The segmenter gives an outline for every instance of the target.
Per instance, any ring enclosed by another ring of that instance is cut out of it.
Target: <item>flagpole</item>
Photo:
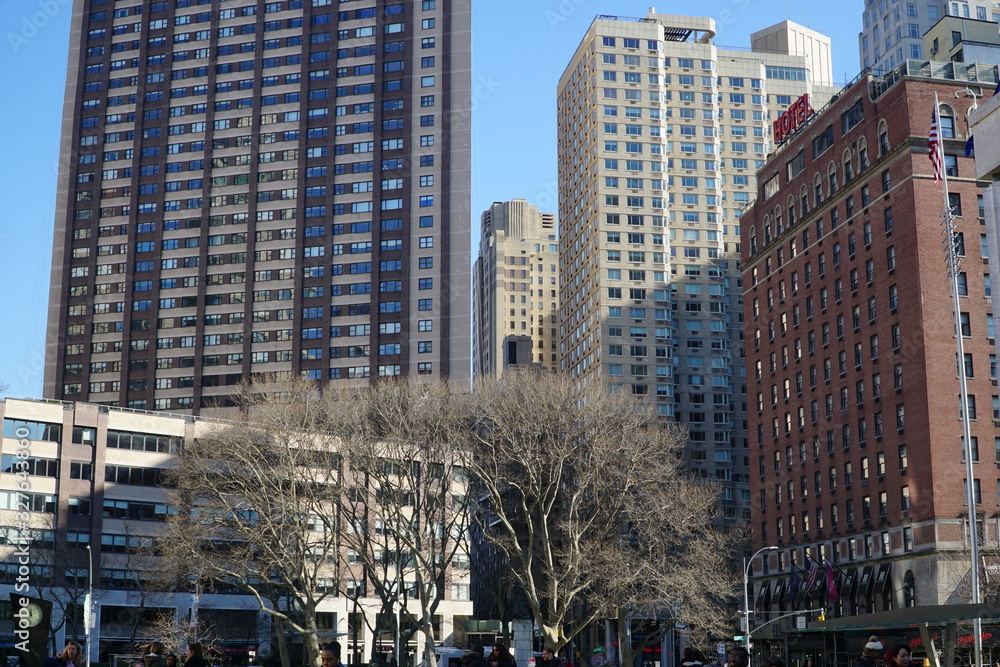
[[[959,261],[955,246],[956,223],[950,202],[946,167],[944,163],[943,140],[941,129],[938,96],[935,92],[933,120],[938,133],[938,144],[931,149],[937,151],[940,165],[944,206],[943,216],[946,239],[947,264],[951,280],[960,390],[960,412],[963,430],[963,448],[966,476],[966,502],[969,508],[970,568],[971,601],[974,606],[980,603],[978,526],[976,509],[970,423],[969,422],[967,377],[964,359],[964,342],[961,327],[958,285]],[[974,627],[975,666],[982,667],[982,627],[977,608]]]

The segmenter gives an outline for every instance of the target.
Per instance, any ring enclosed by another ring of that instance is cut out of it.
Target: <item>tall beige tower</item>
[[[561,368],[582,384],[599,375],[620,390],[650,397],[663,417],[675,419],[689,427],[689,460],[699,475],[724,481],[721,503],[725,521],[749,519],[749,493],[739,225],[740,212],[755,195],[755,174],[772,147],[771,122],[806,92],[819,109],[834,90],[815,87],[806,56],[781,53],[780,44],[795,44],[794,35],[772,36],[775,47],[763,52],[721,50],[713,44],[715,25],[713,19],[652,13],[641,19],[599,17],[591,24],[558,84],[559,125],[560,261],[562,286]],[[764,33],[802,28],[789,23]]]
[[[495,202],[482,214],[479,254],[474,269],[474,292],[473,374],[477,377],[501,374],[506,367],[530,365],[555,371],[557,365],[559,271],[555,215],[541,212],[525,200],[516,198],[505,202]]]

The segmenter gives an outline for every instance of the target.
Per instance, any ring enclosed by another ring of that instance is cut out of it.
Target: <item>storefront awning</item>
[[[883,563],[878,566],[877,573],[874,580],[874,593],[882,593],[891,580],[891,563]]]
[[[864,629],[876,634],[879,631],[906,628],[914,628],[924,624],[937,625],[958,622],[970,621],[978,616],[985,622],[1000,622],[1000,608],[989,604],[962,604],[958,605],[938,605],[902,608],[874,613],[810,622],[809,631],[836,631]]]
[[[867,566],[864,566],[860,579],[859,586],[859,592],[865,595],[871,595],[874,582],[875,567],[871,565]]]
[[[756,598],[756,607],[762,607],[768,605],[770,601],[770,582],[763,582],[759,587]]]
[[[859,573],[857,568],[849,568],[844,574],[845,578],[843,592],[850,596],[856,595],[858,588]]]

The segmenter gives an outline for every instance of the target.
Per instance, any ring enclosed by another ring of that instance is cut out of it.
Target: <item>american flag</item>
[[[937,183],[944,177],[943,166],[943,149],[939,133],[939,123],[937,109],[932,114],[932,120],[928,142],[930,160],[932,164],[935,181]]]
[[[811,597],[815,585],[819,576],[819,569],[810,557],[807,564],[808,571],[807,569],[806,593],[807,597]]]

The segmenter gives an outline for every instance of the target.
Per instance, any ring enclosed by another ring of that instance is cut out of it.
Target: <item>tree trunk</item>
[[[304,610],[305,624],[303,635],[303,644],[306,652],[307,664],[313,667],[320,667],[320,651],[317,628],[315,607],[311,607]]]
[[[279,659],[282,667],[291,667],[290,661],[290,657],[285,636],[285,622],[280,618],[272,616],[273,622],[275,641],[278,647]]]
[[[562,626],[554,626],[547,623],[540,624],[545,640],[545,644],[543,648],[550,648],[557,653],[566,645],[567,641],[563,636]]]
[[[422,626],[424,631],[424,667],[436,667],[435,639],[433,631],[433,617],[429,612],[425,610]]]

